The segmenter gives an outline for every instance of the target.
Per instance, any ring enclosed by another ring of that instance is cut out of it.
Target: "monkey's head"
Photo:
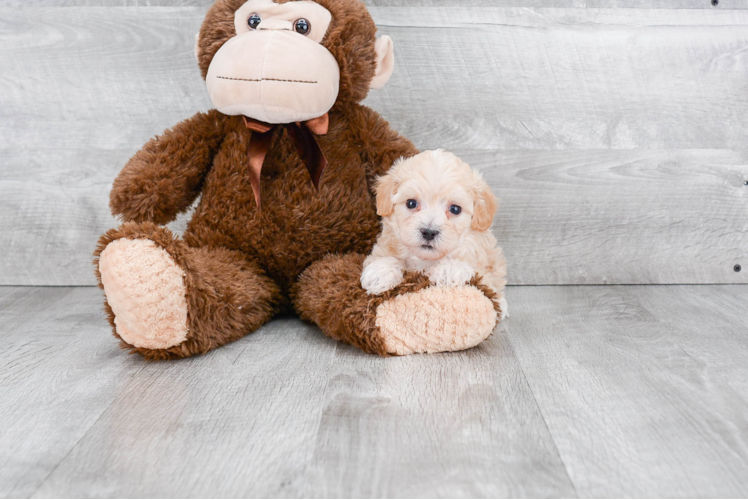
[[[393,43],[387,35],[376,39],[376,27],[363,3],[357,0],[217,0],[208,12],[196,41],[196,56],[212,102],[219,111],[228,115],[241,115],[272,124],[306,121],[322,116],[334,106],[364,100],[370,88],[380,88],[388,81],[394,66]]]

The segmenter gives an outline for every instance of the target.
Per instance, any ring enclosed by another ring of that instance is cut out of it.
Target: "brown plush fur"
[[[149,222],[140,223],[129,222],[116,229],[108,231],[99,241],[95,254],[95,264],[106,245],[119,238],[149,239],[168,252],[178,266],[185,270],[184,280],[188,305],[188,338],[184,343],[168,349],[154,350],[133,347],[122,341],[122,347],[141,354],[150,359],[168,359],[200,354],[241,337],[265,323],[277,312],[281,299],[277,285],[265,275],[259,266],[238,252],[225,249],[192,248],[175,237],[168,229]],[[114,314],[107,303],[105,308],[110,324],[114,330]],[[101,283],[97,264],[96,273]]]
[[[375,323],[377,310],[380,305],[398,295],[405,293],[413,293],[431,286],[429,279],[422,274],[414,272],[406,272],[402,283],[395,288],[380,295],[368,295],[360,286],[360,277],[365,256],[360,254],[350,254],[342,256],[331,255],[313,264],[301,275],[293,292],[294,304],[303,319],[317,324],[330,337],[357,346],[366,352],[384,356],[388,355]],[[468,283],[478,288],[491,300],[499,317],[501,313],[497,295],[476,276]]]
[[[340,95],[330,114],[329,134],[317,138],[329,162],[316,193],[308,173],[283,127],[277,128],[262,171],[262,212],[257,210],[250,182],[246,152],[250,134],[240,117],[225,116],[215,111],[197,114],[149,142],[127,164],[114,183],[111,195],[111,211],[128,223],[100,238],[96,259],[110,241],[120,238],[147,238],[164,248],[184,271],[188,308],[188,338],[184,343],[166,350],[135,349],[123,342],[123,346],[154,360],[200,354],[250,333],[279,312],[294,306],[299,315],[320,325],[327,335],[354,344],[371,353],[386,354],[373,323],[376,305],[400,293],[416,290],[429,285],[423,276],[409,276],[405,284],[378,298],[367,296],[358,283],[363,255],[370,251],[380,230],[374,199],[373,184],[399,157],[410,157],[419,151],[406,139],[398,135],[377,113],[357,103],[365,97],[376,66],[374,46],[376,28],[362,2],[355,0],[318,0],[334,17],[323,43],[337,59],[341,72]],[[198,59],[204,77],[214,53],[234,34],[233,13],[246,0],[218,0],[209,11],[201,30]],[[158,224],[165,224],[187,209],[200,194],[200,201],[181,241]],[[105,306],[114,329],[112,309]],[[316,265],[296,281],[308,267],[319,260]]]

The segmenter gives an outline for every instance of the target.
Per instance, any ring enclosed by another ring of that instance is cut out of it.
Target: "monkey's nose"
[[[423,237],[426,241],[431,241],[439,235],[440,231],[429,228],[421,228],[421,230],[420,231]]]

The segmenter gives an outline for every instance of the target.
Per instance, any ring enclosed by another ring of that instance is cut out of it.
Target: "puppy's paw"
[[[475,275],[475,271],[472,266],[465,262],[453,259],[444,259],[433,267],[427,273],[431,282],[438,286],[456,286],[466,284]]]
[[[365,267],[362,273],[361,280],[362,287],[371,295],[377,295],[392,289],[401,283],[403,279],[403,269],[401,263],[397,259],[391,258],[384,258],[374,260]]]
[[[502,320],[509,317],[508,306],[508,305],[507,301],[505,297],[501,297],[498,302],[499,302],[499,307],[501,311],[500,318],[500,320]]]

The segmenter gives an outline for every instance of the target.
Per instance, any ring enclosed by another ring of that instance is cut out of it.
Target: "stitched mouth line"
[[[315,81],[296,80],[286,79],[266,78],[256,79],[234,78],[221,76],[217,76],[218,79],[223,79],[227,80],[240,81],[252,82],[271,81],[282,82],[299,83],[316,84],[319,82]]]

